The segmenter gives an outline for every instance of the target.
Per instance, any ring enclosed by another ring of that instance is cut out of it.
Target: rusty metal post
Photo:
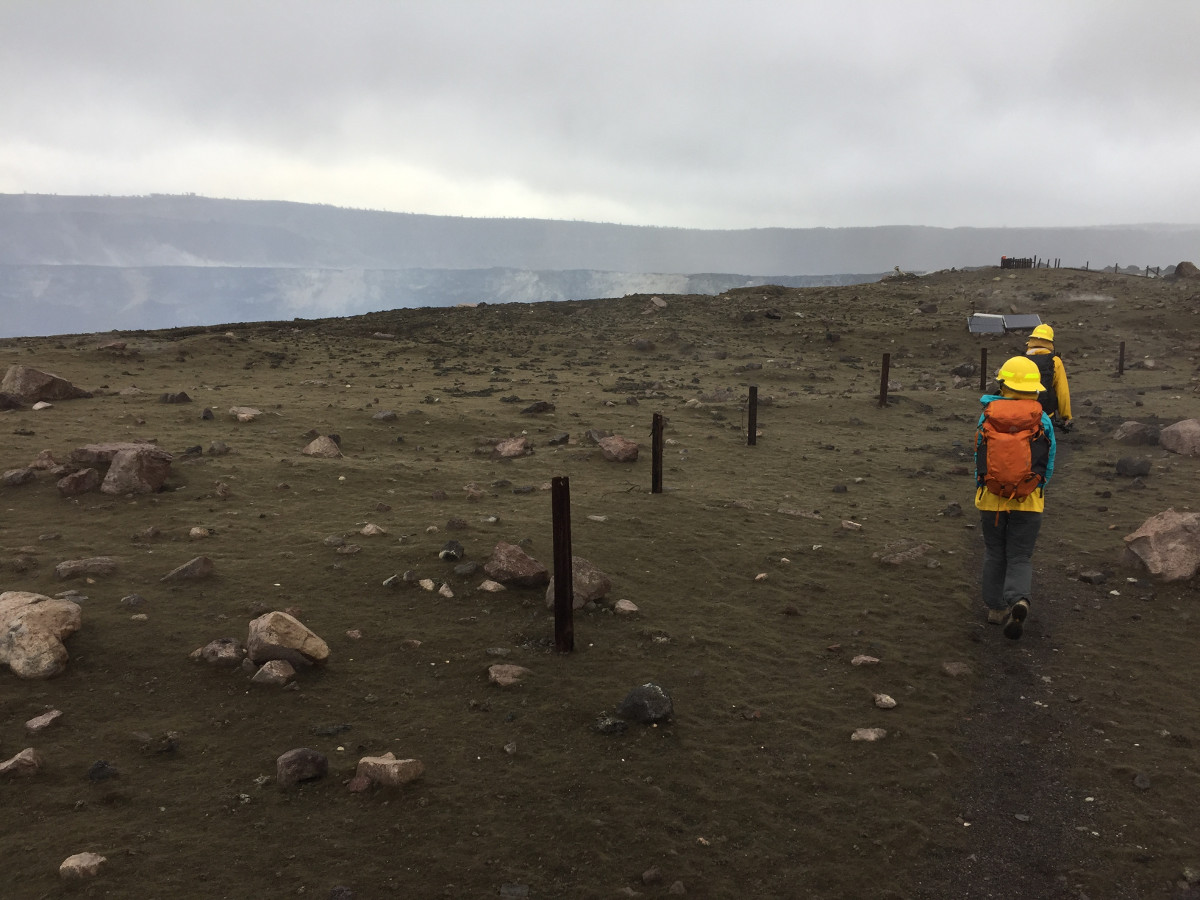
[[[748,413],[748,425],[747,446],[756,446],[758,389],[756,385],[749,386]]]
[[[888,406],[887,399],[890,363],[890,353],[885,353],[882,359],[880,389],[878,405],[882,408]]]
[[[655,413],[653,417],[652,430],[652,493],[657,494],[662,493],[662,467],[663,445],[663,417],[661,413]]]
[[[569,653],[574,649],[573,621],[573,584],[569,477],[557,476],[552,479],[552,500],[554,572],[554,619],[555,647],[558,652]]]
[[[1125,342],[1121,341],[1119,345],[1118,376],[1123,376],[1125,356]]]
[[[980,354],[980,391],[982,392],[986,389],[987,377],[987,347],[982,347]]]

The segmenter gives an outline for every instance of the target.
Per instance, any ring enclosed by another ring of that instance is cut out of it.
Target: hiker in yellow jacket
[[[1042,323],[1033,329],[1027,342],[1026,354],[1038,367],[1045,390],[1039,398],[1045,412],[1053,418],[1057,415],[1058,426],[1065,432],[1069,432],[1073,426],[1069,386],[1062,358],[1054,351],[1054,332],[1052,326]]]
[[[1031,607],[1032,557],[1044,510],[1044,490],[1053,473],[1056,445],[1052,420],[1038,405],[1038,395],[1045,390],[1037,365],[1029,357],[1019,356],[1008,359],[996,374],[1001,393],[981,396],[984,409],[978,422],[975,453],[977,488],[975,497],[985,549],[982,577],[982,598],[988,610],[987,622],[1004,626],[1005,637],[1019,639]]]

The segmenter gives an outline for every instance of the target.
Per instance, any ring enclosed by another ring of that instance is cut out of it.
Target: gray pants
[[[1016,511],[999,513],[981,510],[981,525],[985,548],[982,578],[982,597],[987,608],[995,610],[1006,610],[1019,599],[1030,598],[1033,571],[1032,557],[1042,518],[1042,513]]]

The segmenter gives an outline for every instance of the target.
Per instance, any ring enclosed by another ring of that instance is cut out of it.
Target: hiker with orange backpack
[[[978,422],[975,455],[977,488],[974,502],[979,511],[985,551],[982,576],[982,598],[988,610],[987,622],[1004,626],[1005,637],[1020,639],[1031,606],[1032,557],[1044,510],[1044,489],[1053,473],[1056,444],[1053,425],[1037,398],[1045,390],[1037,364],[1025,355],[1008,359],[996,373],[1001,393],[982,395],[983,412]]]

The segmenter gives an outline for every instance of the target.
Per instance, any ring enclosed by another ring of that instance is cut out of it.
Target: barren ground
[[[299,896],[409,897],[662,897],[1185,898],[1200,894],[1184,875],[1200,871],[1200,709],[1195,690],[1197,585],[1160,583],[1122,563],[1122,537],[1164,508],[1197,509],[1200,460],[1112,442],[1112,430],[1128,419],[1165,424],[1197,416],[1200,285],[1066,270],[981,270],[844,288],[743,290],[716,296],[391,311],[357,318],[0,341],[0,366],[31,364],[94,391],[95,397],[0,414],[0,471],[100,440],[150,439],[176,455],[167,490],[150,496],[60,498],[52,479],[0,490],[0,589],[82,594],[83,618],[65,674],[45,682],[0,673],[0,760],[33,745],[47,762],[38,776],[0,781],[3,897],[229,898]],[[1019,643],[986,625],[976,586],[980,547],[969,472],[979,375],[956,385],[951,369],[1022,352],[1022,338],[970,336],[969,312],[1037,312],[1057,329],[1079,424],[1064,437],[1037,553],[1033,617]],[[570,477],[573,549],[612,577],[608,600],[575,616],[575,652],[556,654],[543,590],[478,591],[483,572],[458,577],[437,552],[452,537],[480,564],[503,539],[553,567],[550,479]],[[290,607],[333,648],[328,665],[299,673],[297,690],[251,687],[245,674],[192,663],[188,653],[217,637],[245,638],[247,621],[265,610]],[[635,686],[652,680],[670,691],[676,712],[669,724],[602,735],[593,725]],[[425,762],[426,776],[403,789],[346,790],[358,758],[387,752]],[[286,791],[273,783],[276,756],[298,746],[328,754],[330,776]],[[637,463],[609,463],[584,437],[589,428],[613,431],[643,444]],[[88,849],[109,859],[98,878],[72,889],[59,883],[58,863]],[[103,555],[119,560],[114,576],[59,582],[57,562]],[[654,412],[667,417],[662,494],[651,493],[650,429]],[[199,553],[214,559],[214,578],[182,586],[159,579]],[[493,459],[490,441],[527,432],[535,451],[522,459]],[[300,455],[310,432],[340,435],[344,459]],[[511,689],[488,684],[487,667],[504,660],[534,672]],[[454,597],[382,582],[405,571],[451,586]],[[875,558],[904,540],[929,545],[923,555],[897,566]],[[1151,456],[1152,474],[1136,482],[1115,474],[1117,458]],[[749,386],[758,386],[758,440],[747,446],[745,404]],[[53,728],[29,737],[23,723],[50,707],[65,713]],[[891,355],[890,403],[878,405],[882,355]],[[119,774],[93,782],[87,770],[100,759]],[[262,418],[238,424],[228,410],[256,406]],[[850,741],[864,727],[887,729],[879,742]],[[347,555],[326,543],[333,534],[362,549]],[[637,604],[635,617],[612,614],[618,598]],[[875,707],[875,692],[896,698],[894,710]],[[177,733],[177,750],[159,753],[165,733]],[[1126,342],[1126,372],[1116,376],[1119,342]],[[182,390],[193,404],[159,402]],[[553,412],[521,413],[543,399]]]

